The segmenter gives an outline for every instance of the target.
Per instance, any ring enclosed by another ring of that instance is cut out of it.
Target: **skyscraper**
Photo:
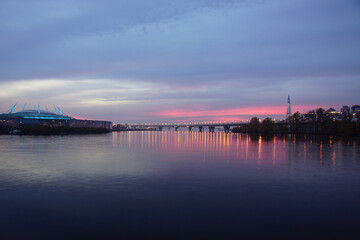
[[[291,110],[290,95],[288,95],[287,107],[287,111],[286,118],[288,118],[292,116],[291,111]]]

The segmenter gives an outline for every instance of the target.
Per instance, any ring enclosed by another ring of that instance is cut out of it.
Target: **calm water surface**
[[[268,138],[236,134],[162,131],[164,132],[117,132],[101,135],[71,136],[0,136],[0,239],[106,239],[270,239],[358,239],[360,231],[360,146],[358,141],[334,140],[319,140],[303,137],[279,136]]]

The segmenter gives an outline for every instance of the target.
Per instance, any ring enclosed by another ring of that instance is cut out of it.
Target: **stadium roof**
[[[8,113],[1,114],[0,116],[5,117],[15,117],[29,119],[43,119],[62,120],[66,120],[73,119],[72,117],[65,115],[61,112],[60,108],[56,106],[57,107],[54,106],[56,113],[46,110],[41,110],[39,105],[37,110],[35,109],[25,109],[25,104],[22,110],[18,112],[12,113],[15,108],[17,104],[15,104]]]

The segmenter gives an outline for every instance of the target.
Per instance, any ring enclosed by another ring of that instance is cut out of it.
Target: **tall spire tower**
[[[292,116],[291,111],[291,110],[290,95],[288,95],[287,107],[287,111],[286,118],[288,118]]]

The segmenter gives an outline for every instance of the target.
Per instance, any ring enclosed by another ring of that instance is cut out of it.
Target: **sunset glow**
[[[11,0],[5,0],[0,2],[0,14],[2,45],[0,80],[0,113],[8,112],[15,103],[24,104],[31,108],[39,105],[44,108],[57,104],[68,115],[82,118],[107,120],[116,123],[184,121],[229,121],[246,120],[254,116],[281,119],[285,117],[288,93],[292,100],[292,111],[302,113],[319,107],[340,109],[343,105],[351,106],[359,103],[358,94],[360,87],[360,47],[360,6],[354,1],[306,1],[184,1],[180,0],[168,1],[153,0],[151,4],[147,1],[137,0],[125,3],[121,1],[65,1],[57,2],[40,1],[23,5]]]
[[[231,109],[215,110],[193,110],[181,109],[167,110],[150,113],[150,115],[161,116],[168,118],[180,118],[182,117],[190,119],[199,119],[199,117],[212,117],[216,121],[229,121],[246,120],[250,118],[248,116],[277,116],[283,117],[286,110],[285,106],[266,106],[262,107],[248,107]],[[319,108],[325,106],[308,106],[305,105],[301,106],[293,106],[294,112],[299,111],[308,111]]]

